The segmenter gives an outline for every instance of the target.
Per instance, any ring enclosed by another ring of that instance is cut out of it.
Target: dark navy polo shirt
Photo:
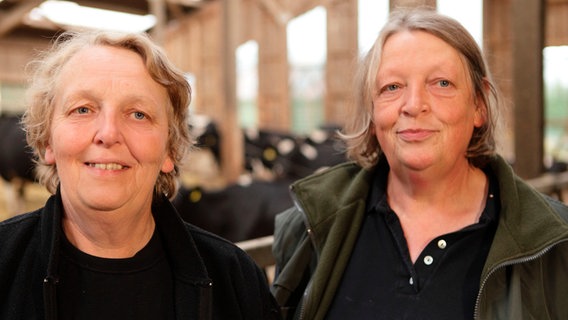
[[[438,236],[427,245],[413,265],[400,221],[387,202],[386,187],[389,167],[385,165],[374,174],[373,184],[367,202],[367,212],[355,246],[326,319],[437,319],[472,319],[479,288],[481,273],[496,229],[498,213],[500,212],[498,183],[491,171],[485,170],[489,180],[487,201],[479,222],[454,232]]]

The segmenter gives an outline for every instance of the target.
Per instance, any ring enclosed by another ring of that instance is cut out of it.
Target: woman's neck
[[[436,176],[438,177],[429,179],[419,176],[401,176],[392,171],[388,175],[387,194],[389,205],[398,216],[406,238],[413,262],[417,258],[425,246],[433,239],[441,235],[461,229],[467,226],[478,222],[485,206],[488,187],[488,180],[483,171],[477,168],[470,167],[462,173],[457,175]]]
[[[148,243],[154,233],[155,223],[151,212],[144,213],[127,216],[116,213],[105,212],[100,214],[104,218],[98,217],[93,220],[92,215],[71,215],[65,214],[62,223],[63,231],[71,243],[80,250],[88,254],[99,257],[108,258],[125,258],[132,257]]]

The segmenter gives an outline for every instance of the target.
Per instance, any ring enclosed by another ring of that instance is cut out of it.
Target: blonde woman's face
[[[167,153],[168,125],[167,109],[170,105],[166,89],[153,80],[147,71],[140,56],[129,50],[107,46],[96,46],[82,49],[68,61],[59,74],[55,97],[55,105],[49,144],[45,153],[46,161],[56,166],[60,181],[61,192],[66,210],[81,212],[95,211],[132,210],[150,210],[154,186],[160,172],[169,172],[173,170],[173,162]]]
[[[376,91],[373,96],[373,117],[375,134],[392,168],[417,171],[433,168],[445,169],[468,163],[465,154],[474,128],[483,125],[482,109],[476,106],[472,86],[466,66],[458,52],[444,41],[428,33],[421,31],[403,31],[390,36],[385,43],[376,79]]]

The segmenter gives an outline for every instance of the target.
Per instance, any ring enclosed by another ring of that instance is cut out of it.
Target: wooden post
[[[244,152],[242,134],[238,124],[236,85],[236,54],[238,34],[239,1],[229,0],[223,0],[222,11],[222,26],[221,30],[223,39],[221,47],[222,73],[222,93],[224,97],[224,104],[222,108],[223,115],[220,117],[224,119],[221,124],[221,160],[221,169],[226,180],[234,182],[242,172],[244,160]]]
[[[543,60],[542,51],[544,44],[544,3],[539,0],[484,0],[483,6],[484,16],[484,49],[496,82],[501,89],[506,99],[511,104],[508,109],[500,110],[505,126],[498,132],[497,137],[501,152],[512,164],[517,174],[524,178],[534,178],[543,172],[543,118],[544,110],[543,87]]]
[[[327,46],[326,71],[325,79],[326,83],[325,98],[325,118],[326,124],[334,124],[342,126],[344,123],[348,106],[352,92],[352,85],[347,85],[352,83],[356,67],[358,52],[358,43],[357,38],[358,26],[357,22],[358,10],[358,5],[357,1],[351,0],[349,1],[329,1],[327,8]]]
[[[166,12],[166,5],[165,0],[148,0],[148,4],[150,13],[156,17],[156,23],[151,31],[151,36],[158,44],[163,45],[164,41],[164,31],[167,17]]]
[[[538,176],[544,171],[543,158],[543,142],[544,138],[543,129],[544,102],[543,93],[543,62],[544,30],[544,3],[540,0],[513,0],[511,5],[513,66],[512,70],[514,114],[514,136],[515,156],[514,167],[516,172],[523,178],[532,178]]]
[[[390,0],[389,7],[391,11],[396,8],[399,7],[415,7],[426,6],[431,7],[435,9],[437,6],[437,1],[435,0]]]
[[[260,19],[262,27],[259,36],[259,57],[258,106],[259,126],[263,128],[267,128],[284,131],[290,130],[290,123],[291,111],[288,80],[289,69],[288,64],[286,26],[281,19],[275,19],[275,17],[287,17],[287,11],[283,11],[279,14],[263,10]],[[275,1],[271,0],[263,2]]]
[[[41,0],[29,0],[25,1],[18,1],[14,8],[8,12],[4,14],[0,14],[0,38],[6,35],[15,28],[19,26],[22,22],[24,18],[31,10],[39,5],[44,1]]]
[[[500,114],[501,126],[497,128],[496,137],[499,153],[504,156],[507,161],[513,162],[515,157],[513,121],[514,117],[511,104],[513,87],[511,79],[512,69],[512,27],[510,11],[511,4],[509,0],[484,0],[483,5],[483,43],[484,53],[496,84],[501,90],[507,102],[506,109],[498,110]]]

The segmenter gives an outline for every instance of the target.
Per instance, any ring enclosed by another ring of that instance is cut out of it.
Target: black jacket
[[[165,197],[152,207],[157,229],[163,239],[174,277],[174,300],[177,319],[278,319],[279,315],[274,300],[269,291],[265,276],[249,256],[232,243],[182,221],[178,214]],[[48,198],[45,207],[32,212],[15,217],[0,223],[0,319],[57,319],[57,287],[60,240],[62,233],[61,222],[63,210],[60,194]]]

